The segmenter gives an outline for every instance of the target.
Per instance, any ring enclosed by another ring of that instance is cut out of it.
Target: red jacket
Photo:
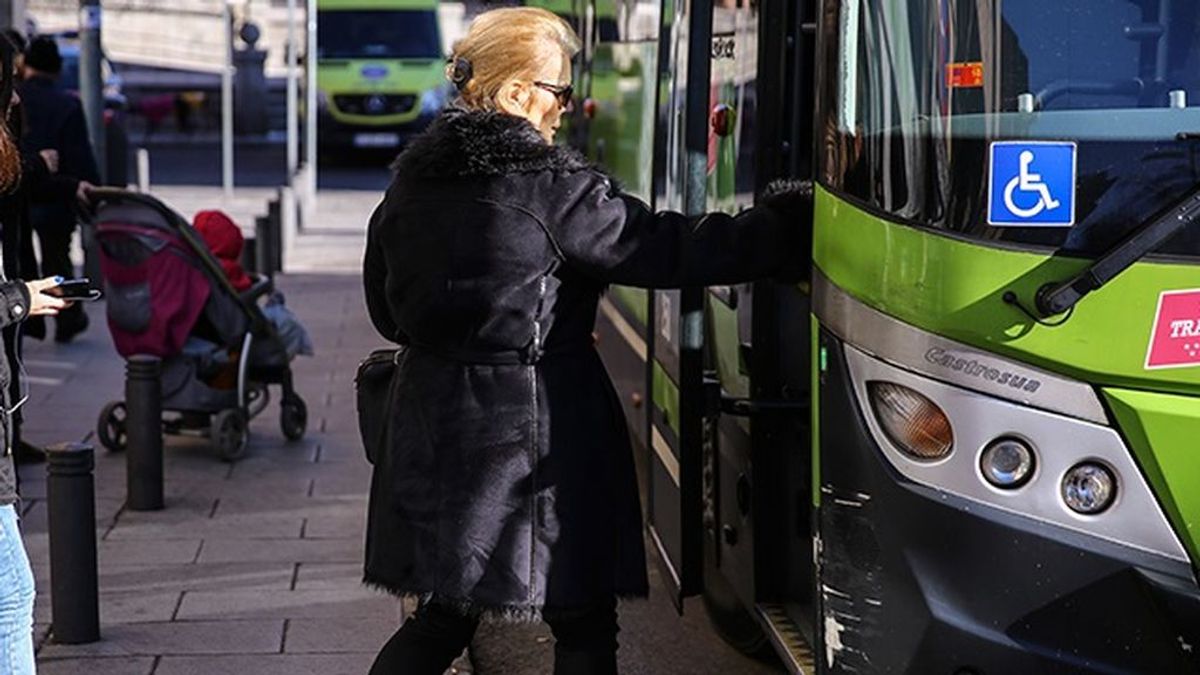
[[[240,292],[249,288],[253,282],[241,266],[240,261],[244,245],[244,239],[240,229],[228,215],[218,210],[206,210],[196,214],[193,225],[220,263],[227,277],[235,289]]]

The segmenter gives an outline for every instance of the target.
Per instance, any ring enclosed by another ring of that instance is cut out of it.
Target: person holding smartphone
[[[0,459],[0,661],[12,675],[32,675],[35,671],[32,627],[33,623],[34,581],[31,569],[18,529],[16,475],[12,457],[12,416],[24,399],[14,401],[8,386],[14,376],[7,359],[0,359]],[[65,281],[59,277],[28,282],[8,279],[3,273],[4,266],[0,264],[0,329],[16,324],[31,316],[54,316],[72,304],[67,300],[42,293]],[[6,122],[0,129],[0,228],[17,227],[21,221],[20,200],[14,198],[21,186],[22,157]],[[13,100],[14,68],[14,52],[8,40],[0,40],[0,119],[7,120]]]

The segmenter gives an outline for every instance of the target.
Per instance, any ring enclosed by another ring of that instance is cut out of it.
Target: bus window
[[[824,64],[822,126],[825,134],[822,181],[849,197],[914,225],[942,229],[1029,246],[1059,248],[1068,254],[1095,255],[1111,246],[1148,217],[1176,201],[1200,181],[1200,165],[1192,159],[1197,143],[1191,135],[1200,129],[1200,2],[1132,3],[1125,0],[1007,0],[1003,1],[945,0],[917,3],[852,0],[826,5],[824,35],[845,47],[825,51],[839,56]],[[987,181],[986,158],[992,140],[1074,140],[1077,144],[1077,195],[1074,228],[990,227],[986,221]],[[1162,245],[1157,253],[1196,257],[1200,248],[1200,233],[1185,232]],[[958,69],[977,67],[974,73],[960,76]]]

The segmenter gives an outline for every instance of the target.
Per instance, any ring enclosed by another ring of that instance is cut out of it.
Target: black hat
[[[26,50],[25,55],[26,65],[38,71],[52,75],[60,73],[62,66],[62,58],[56,42],[52,37],[40,36],[33,39]]]

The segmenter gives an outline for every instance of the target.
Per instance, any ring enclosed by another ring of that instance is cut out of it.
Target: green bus
[[[651,292],[613,287],[602,303],[596,341],[619,389],[637,445],[650,538],[675,601],[699,594],[721,637],[748,653],[776,652],[793,673],[1200,672],[1200,453],[1192,444],[1200,434],[1200,17],[1200,2],[1155,0],[821,0],[620,0],[613,31],[586,30],[577,143],[653,206],[695,213],[746,208],[777,177],[813,179],[811,279]],[[578,16],[597,17],[596,0],[578,0]]]
[[[325,150],[375,148],[395,151],[409,138],[424,129],[446,103],[450,93],[444,76],[445,67],[437,0],[318,0],[317,41],[318,144]]]

